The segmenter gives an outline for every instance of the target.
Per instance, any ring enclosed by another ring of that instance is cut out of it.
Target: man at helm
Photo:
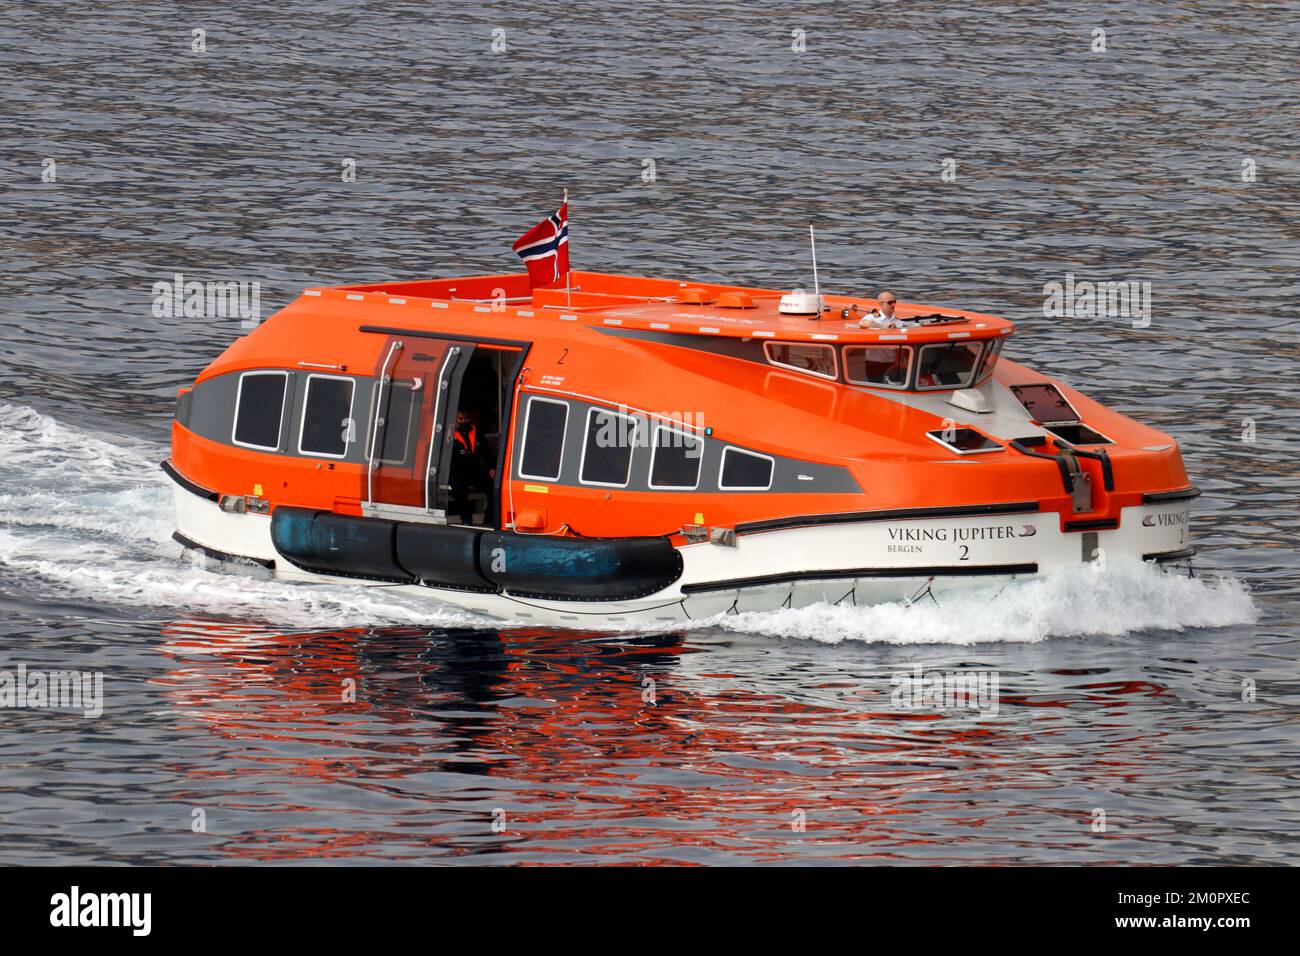
[[[890,291],[881,291],[877,297],[879,308],[868,316],[873,323],[879,326],[894,328],[902,327],[902,320],[895,315],[895,309],[897,301],[896,296]]]

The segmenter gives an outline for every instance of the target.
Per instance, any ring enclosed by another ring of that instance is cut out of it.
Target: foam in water
[[[21,576],[24,590],[118,606],[255,618],[281,626],[341,627],[352,625],[407,624],[429,627],[483,625],[485,620],[462,610],[377,587],[294,584],[271,579],[258,569],[210,569],[188,557],[172,539],[174,516],[171,485],[157,465],[167,454],[165,447],[123,440],[118,446],[25,407],[0,403],[0,567]]]
[[[0,568],[18,572],[27,588],[36,580],[45,591],[112,605],[254,618],[289,627],[403,624],[422,626],[495,626],[476,614],[388,588],[297,584],[273,580],[258,572],[214,571],[186,558],[171,538],[174,522],[171,486],[156,464],[166,456],[165,446],[103,440],[25,407],[0,404]],[[1243,584],[1232,579],[1190,579],[1137,562],[1111,561],[1104,572],[1087,566],[1001,588],[958,592],[933,601],[865,607],[821,605],[800,609],[721,616],[685,625],[836,644],[842,641],[969,644],[1000,641],[1033,642],[1052,636],[1103,636],[1146,630],[1225,626],[1253,622],[1257,612]]]
[[[1141,631],[1230,626],[1255,622],[1258,612],[1244,584],[1232,578],[1191,578],[1138,561],[1109,561],[1105,570],[1086,565],[1001,587],[947,593],[936,602],[927,600],[911,605],[895,603],[863,607],[823,604],[800,609],[721,616],[699,623],[731,631],[836,644],[846,641],[900,644],[932,643],[962,645],[997,642],[1038,642],[1050,637],[1116,636]]]
[[[117,436],[109,442],[89,432],[64,424],[31,408],[0,402],[0,476],[5,491],[55,486],[63,488],[72,485],[100,490],[125,482],[161,482],[165,479],[158,470],[158,464],[166,455],[165,449]]]

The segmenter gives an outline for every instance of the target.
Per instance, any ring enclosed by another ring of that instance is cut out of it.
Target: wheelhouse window
[[[912,347],[904,345],[875,345],[871,346],[844,346],[843,357],[845,380],[852,384],[901,389],[907,387],[912,361]]]
[[[655,430],[649,481],[649,486],[653,489],[693,490],[698,486],[703,452],[703,441],[696,436],[664,426],[658,426]]]
[[[993,370],[1002,349],[1004,339],[988,340],[988,342],[975,377],[976,382],[983,381]]]
[[[355,383],[352,378],[312,374],[307,377],[306,391],[298,447],[300,453],[323,457],[344,458],[353,435],[352,412]]]
[[[580,483],[613,487],[624,487],[628,484],[633,449],[637,443],[639,424],[634,417],[592,407],[587,414],[584,444],[579,473]]]
[[[275,451],[279,449],[288,373],[283,371],[270,372],[248,372],[241,375],[237,394],[232,439],[235,444],[251,448]]]
[[[827,345],[773,342],[764,342],[765,353],[770,364],[830,379],[837,379],[836,355],[834,347]]]
[[[771,487],[774,464],[774,459],[768,456],[746,451],[733,447],[728,447],[723,451],[720,475],[719,488],[723,490],[766,490]]]
[[[528,404],[524,429],[524,438],[520,456],[519,477],[551,481],[558,480],[560,475],[569,407],[566,402],[538,397],[530,397]]]
[[[978,341],[953,342],[925,345],[920,350],[916,386],[918,390],[961,389],[970,386],[983,349],[983,343]]]

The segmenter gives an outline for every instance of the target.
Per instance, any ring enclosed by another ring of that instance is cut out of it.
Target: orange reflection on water
[[[167,627],[162,651],[174,661],[162,682],[184,729],[208,744],[191,763],[173,765],[195,786],[185,797],[238,825],[209,830],[224,855],[243,860],[290,861],[315,858],[420,859],[497,854],[523,863],[598,860],[687,863],[729,855],[756,861],[789,859],[792,841],[823,859],[893,858],[904,843],[912,859],[935,841],[911,820],[918,812],[952,814],[960,831],[985,826],[989,810],[971,812],[976,799],[1012,778],[1023,791],[1049,781],[1059,755],[1043,747],[1059,730],[1050,710],[1094,697],[1111,706],[1128,695],[1160,693],[1164,688],[1139,682],[1079,685],[1080,695],[1049,699],[1007,692],[1001,705],[1031,707],[1033,749],[1027,751],[1024,722],[967,722],[936,713],[892,709],[889,681],[806,680],[779,669],[755,676],[717,667],[709,647],[689,646],[679,634],[632,638],[539,629],[439,631],[398,628],[275,633],[259,626],[188,620]],[[1097,774],[1122,777],[1136,762],[1137,742],[1126,751],[1089,758]]]

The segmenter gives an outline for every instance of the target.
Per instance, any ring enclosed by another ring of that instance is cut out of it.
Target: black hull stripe
[[[1064,532],[1070,532],[1092,530],[1113,530],[1119,527],[1119,519],[1093,519],[1091,520],[1067,521],[1064,526]]]
[[[760,520],[737,524],[735,530],[737,534],[747,534],[809,526],[889,520],[911,520],[953,517],[975,517],[993,515],[1039,512],[1039,501],[1024,501],[1004,503],[900,509],[804,515]]]
[[[1188,488],[1171,491],[1143,493],[1142,500],[1143,504],[1189,500],[1203,494],[1200,489],[1194,486],[1189,486]]]
[[[1143,554],[1143,561],[1155,561],[1160,562],[1181,560],[1192,557],[1199,550],[1195,547],[1189,547],[1174,551]]]
[[[174,481],[184,489],[195,495],[214,502],[220,500],[217,492],[211,491],[191,481],[177,471],[168,459],[159,464],[161,469]]]
[[[668,608],[676,608],[681,606],[681,600],[676,600],[646,608],[629,608],[625,610],[613,611],[604,610],[600,611],[589,611],[567,605],[562,608],[551,607],[533,603],[520,597],[503,592],[500,597],[515,604],[535,609],[560,613],[566,616],[606,618],[627,614],[640,613],[647,613]],[[668,621],[659,621],[658,624],[668,624]],[[544,599],[554,601],[564,599]],[[689,614],[684,618],[689,620]]]
[[[963,577],[976,576],[1037,574],[1038,563],[1026,564],[974,566],[944,566],[905,568],[869,568],[781,573],[769,575],[683,585],[682,590],[684,594],[729,590],[810,581],[826,581],[868,578],[882,579],[897,578]]]
[[[188,549],[199,551],[208,557],[226,562],[241,563],[245,562],[259,565],[269,569],[275,569],[275,560],[260,559],[227,553],[201,545],[186,537],[179,530],[172,533],[172,539]]]

